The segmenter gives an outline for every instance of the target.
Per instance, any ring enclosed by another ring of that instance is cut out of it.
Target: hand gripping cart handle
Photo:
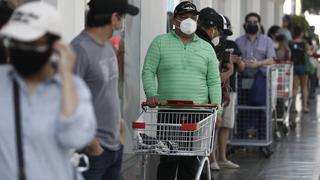
[[[171,100],[166,104],[161,104],[155,107],[148,107],[146,102],[142,103],[142,111],[138,119],[132,123],[133,133],[133,151],[137,154],[142,154],[142,164],[141,179],[145,179],[146,158],[151,154],[157,155],[176,156],[199,156],[200,162],[196,179],[197,180],[199,179],[205,164],[207,164],[208,178],[211,178],[210,172],[209,161],[208,157],[212,151],[214,140],[217,105],[207,104],[195,104],[191,101],[181,101]]]

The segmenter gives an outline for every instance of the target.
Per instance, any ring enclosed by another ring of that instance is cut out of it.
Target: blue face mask
[[[252,34],[252,35],[257,33],[259,29],[258,26],[259,25],[253,24],[249,24],[247,25],[245,31],[246,29],[246,33],[251,34]]]

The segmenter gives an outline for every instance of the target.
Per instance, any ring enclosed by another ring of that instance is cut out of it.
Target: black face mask
[[[245,27],[246,33],[247,33],[252,35],[257,33],[258,31],[258,25],[254,24],[250,24],[246,25],[246,29]]]
[[[44,52],[38,52],[30,50],[23,50],[15,48],[11,48],[10,51],[10,57],[11,63],[15,69],[21,76],[26,77],[35,74],[41,70],[43,66],[47,63],[51,54],[52,53],[50,49]]]

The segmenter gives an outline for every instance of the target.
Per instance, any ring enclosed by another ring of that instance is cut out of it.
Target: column
[[[86,1],[84,0],[44,0],[42,1],[47,2],[51,4],[56,7],[61,12],[63,20],[63,28],[64,26],[63,33],[63,39],[69,42],[70,41],[84,28],[85,18],[85,13]]]
[[[261,0],[261,13],[260,13],[262,21],[262,24],[265,30],[265,33],[267,33],[268,29],[273,25],[275,24],[275,20],[274,22],[275,16],[275,0]]]
[[[231,23],[233,34],[229,39],[235,39],[241,35],[242,25],[243,21],[241,15],[241,0],[233,1],[235,0],[225,0],[224,3],[224,5],[223,14],[228,17]]]
[[[210,0],[193,0],[193,2],[196,6],[199,11],[204,8],[208,7],[212,7],[212,2],[214,1]]]
[[[123,166],[123,175],[125,179],[138,179],[137,176],[140,172],[137,168],[139,164],[137,157],[133,157],[132,154],[127,154],[132,147],[132,139],[131,122],[135,120],[138,116],[140,111],[140,103],[145,100],[145,95],[143,89],[141,78],[141,73],[146,53],[151,41],[158,35],[166,33],[167,9],[167,1],[163,0],[159,1],[141,0],[129,0],[130,3],[140,8],[140,13],[136,16],[127,16],[126,21],[125,44],[125,69],[124,100],[125,98],[124,107],[124,118],[128,126],[126,134],[127,140],[125,147],[125,158]],[[152,157],[148,162],[146,179],[151,180],[156,179],[157,166],[159,161],[157,157]]]
[[[276,0],[275,3],[275,8],[274,12],[275,10],[274,15],[275,13],[274,19],[274,23],[278,25],[281,25],[282,21],[282,16],[283,18],[284,13],[283,9],[285,0]]]
[[[258,12],[260,12],[260,8],[261,4],[259,3],[262,1],[258,0],[247,0],[246,5],[247,3],[247,9],[246,7],[247,13],[252,12],[260,13]]]

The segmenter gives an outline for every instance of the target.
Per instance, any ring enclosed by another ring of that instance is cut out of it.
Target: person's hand
[[[230,61],[235,64],[237,64],[240,60],[240,56],[233,54],[231,54],[230,57]]]
[[[126,140],[126,125],[123,119],[121,119],[120,124],[120,142],[121,144],[125,144]]]
[[[154,96],[147,99],[147,105],[150,107],[154,107],[160,104],[160,100],[158,96]]]
[[[53,48],[56,53],[58,53],[59,57],[58,68],[59,73],[63,74],[67,73],[71,73],[72,75],[74,65],[75,63],[76,56],[70,45],[67,44],[60,41],[59,41],[55,43]]]
[[[272,65],[273,63],[273,59],[268,59],[263,61],[263,65]]]
[[[85,152],[87,154],[91,156],[100,156],[104,151],[104,150],[100,144],[97,139],[94,139],[90,144],[90,145],[86,147]]]
[[[222,120],[221,113],[218,112],[217,115],[216,121],[215,128],[220,128],[222,125]]]

